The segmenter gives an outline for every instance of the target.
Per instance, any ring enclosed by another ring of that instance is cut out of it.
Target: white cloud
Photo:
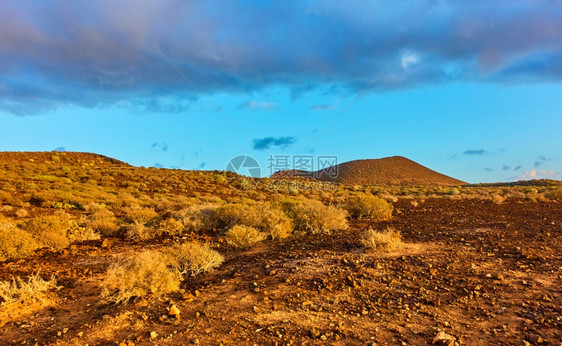
[[[529,171],[525,171],[520,175],[515,178],[515,180],[522,180],[543,179],[562,179],[562,172],[556,172],[552,170],[538,170],[534,169]]]
[[[253,100],[245,103],[241,105],[241,108],[254,109],[273,110],[277,108],[277,104],[274,102],[268,101],[264,101],[260,102],[260,101]]]
[[[413,54],[405,54],[402,58],[401,60],[401,64],[404,70],[409,69],[407,68],[411,65],[415,65],[419,62],[420,58],[417,55]]]

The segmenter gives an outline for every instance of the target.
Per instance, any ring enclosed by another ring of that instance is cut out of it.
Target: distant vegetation
[[[386,185],[336,184],[318,185],[315,181],[303,178],[284,180],[282,185],[272,178],[251,179],[254,189],[243,190],[230,186],[228,182],[237,179],[235,174],[216,171],[186,171],[136,167],[100,155],[62,152],[58,153],[0,153],[0,261],[11,261],[32,256],[38,249],[47,248],[53,251],[62,251],[73,243],[111,238],[143,242],[156,238],[169,238],[178,244],[158,251],[143,252],[118,260],[109,267],[102,294],[109,302],[124,302],[136,296],[158,295],[177,290],[182,280],[218,268],[225,258],[217,251],[225,247],[239,251],[249,249],[260,242],[281,241],[287,237],[326,234],[348,229],[350,222],[367,222],[371,225],[390,219],[398,210],[392,205],[400,199],[409,200],[413,206],[421,205],[427,198],[456,199],[479,199],[498,204],[514,199],[537,203],[551,203],[562,200],[562,183],[548,180],[499,184],[459,185]],[[392,248],[401,244],[400,234],[394,230],[378,231],[370,229],[361,235],[361,244],[368,248]],[[28,285],[22,281],[2,285],[6,297]],[[181,237],[188,237],[199,241],[186,243]]]

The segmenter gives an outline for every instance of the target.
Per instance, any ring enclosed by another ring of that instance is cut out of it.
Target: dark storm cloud
[[[187,108],[186,101],[198,97],[192,87],[170,64],[174,65],[195,85],[207,93],[224,92],[248,92],[269,86],[286,85],[296,97],[321,85],[334,85],[334,90],[356,91],[362,88],[405,47],[412,43],[407,53],[389,69],[375,85],[374,90],[386,90],[455,81],[488,81],[504,83],[524,83],[542,81],[561,81],[562,74],[562,3],[555,1],[524,1],[500,0],[485,3],[455,0],[429,0],[398,2],[382,1],[355,1],[351,3],[336,1],[266,1],[256,5],[243,2],[193,1],[104,0],[93,2],[55,0],[39,4],[20,1],[0,2],[0,110],[22,115],[41,113],[67,104],[93,108],[123,103],[151,112],[181,112]],[[279,20],[271,20],[272,12]]]
[[[286,137],[269,137],[258,139],[253,139],[253,150],[264,150],[268,149],[272,147],[286,148],[296,142],[296,138],[288,136]]]

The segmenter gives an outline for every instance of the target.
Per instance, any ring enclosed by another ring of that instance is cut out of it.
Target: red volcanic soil
[[[313,172],[309,172],[297,170],[289,170],[276,172],[271,178],[313,177],[319,180],[352,185],[375,185],[379,184],[386,185],[462,185],[467,183],[432,170],[404,157],[398,156],[376,159],[358,160],[347,162],[321,170]]]

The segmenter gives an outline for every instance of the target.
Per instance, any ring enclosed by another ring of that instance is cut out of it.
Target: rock
[[[178,319],[179,319],[180,315],[180,311],[177,307],[176,305],[172,305],[169,309],[168,314],[170,316],[172,316]]]
[[[536,345],[541,344],[544,342],[543,338],[540,336],[536,334],[530,334],[527,338],[529,342]]]
[[[451,346],[455,345],[456,339],[454,336],[447,334],[443,331],[440,331],[434,338],[432,342],[432,344],[434,344],[442,346]]]
[[[158,334],[156,333],[158,332],[152,331],[150,333],[150,339],[154,339],[157,338]]]

